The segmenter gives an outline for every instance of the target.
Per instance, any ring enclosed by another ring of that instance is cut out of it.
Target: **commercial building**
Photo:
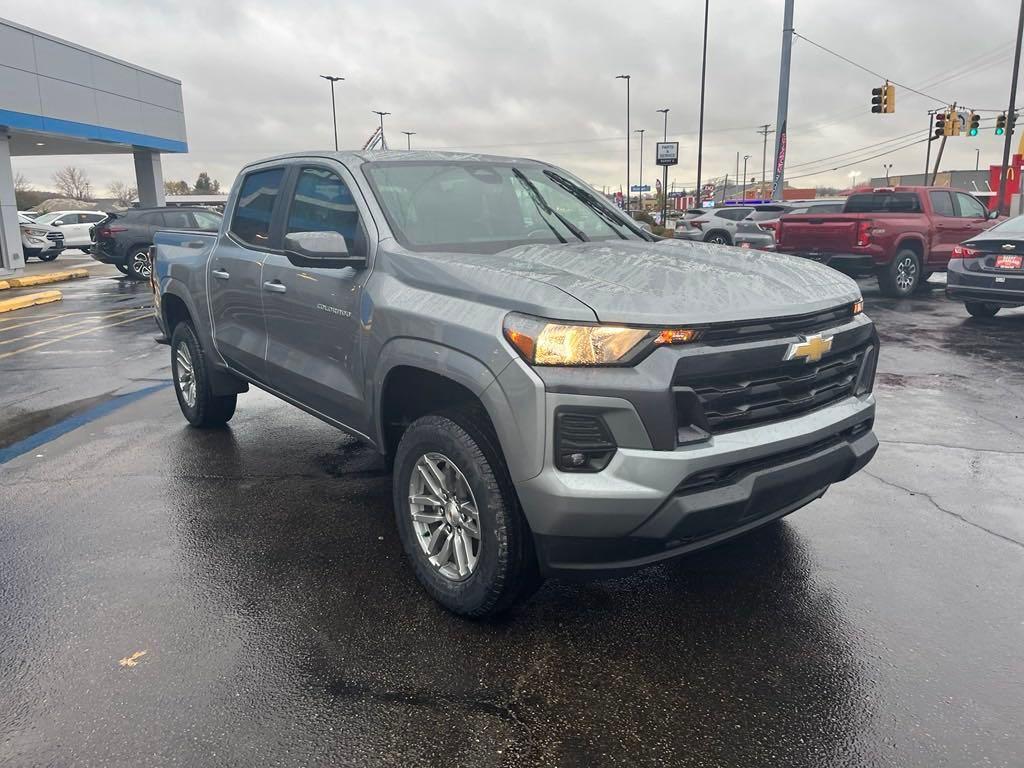
[[[83,155],[120,153],[133,155],[140,204],[154,207],[164,204],[161,153],[187,151],[186,127],[180,81],[28,28],[0,18],[0,276],[18,271],[25,267],[17,218],[11,157],[38,155]]]

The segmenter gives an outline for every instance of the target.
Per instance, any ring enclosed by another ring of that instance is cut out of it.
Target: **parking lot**
[[[208,763],[243,765],[638,765],[1018,765],[1023,746],[1024,658],[1019,589],[1024,581],[1024,418],[1024,310],[977,321],[942,296],[941,286],[909,300],[880,299],[873,281],[861,284],[884,345],[877,384],[879,453],[866,470],[782,522],[715,549],[616,580],[594,583],[548,582],[531,602],[498,623],[472,623],[447,614],[423,593],[402,557],[392,515],[389,477],[374,455],[346,436],[260,391],[243,396],[229,430],[203,432],[186,427],[169,386],[168,348],[154,344],[148,288],[100,266],[89,280],[66,284],[64,301],[0,318],[0,374],[6,415],[0,437],[0,526],[5,544],[0,584],[0,765]]]

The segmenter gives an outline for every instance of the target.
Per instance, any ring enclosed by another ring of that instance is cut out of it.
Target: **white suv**
[[[57,258],[64,248],[64,237],[62,231],[48,225],[38,224],[29,217],[19,212],[18,217],[23,252],[26,260],[32,256],[43,261],[51,261]]]
[[[64,235],[64,244],[66,248],[73,248],[88,252],[91,248],[92,243],[89,232],[90,227],[107,218],[105,213],[94,211],[58,211],[43,215],[36,219],[35,224],[45,224],[59,229]]]

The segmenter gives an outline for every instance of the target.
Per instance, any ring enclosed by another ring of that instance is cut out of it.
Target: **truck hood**
[[[507,293],[530,295],[530,311],[555,318],[563,308],[571,313],[561,319],[578,319],[579,302],[589,307],[600,322],[651,325],[680,325],[749,320],[796,315],[828,309],[860,298],[859,288],[853,280],[824,265],[796,257],[703,243],[668,240],[653,243],[634,241],[607,241],[560,245],[522,245],[494,254],[429,254],[435,274],[448,274],[447,286],[462,284],[472,274],[482,294],[492,296]],[[558,292],[538,290],[542,285],[558,288]]]

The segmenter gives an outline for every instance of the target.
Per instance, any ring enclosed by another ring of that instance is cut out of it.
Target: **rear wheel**
[[[128,251],[127,266],[127,275],[138,280],[148,280],[151,273],[151,266],[148,251],[148,246],[135,246]]]
[[[492,432],[466,411],[428,415],[414,421],[402,436],[396,453],[393,489],[396,523],[405,553],[420,583],[432,597],[453,613],[471,617],[485,617],[499,614],[532,593],[540,583],[530,533]]]
[[[973,317],[988,318],[995,316],[1000,310],[1000,306],[990,303],[967,301],[965,307],[968,313]]]
[[[891,297],[902,298],[911,295],[919,286],[922,276],[922,271],[919,257],[915,251],[908,249],[903,249],[898,252],[890,264],[878,272],[879,285],[883,295]]]
[[[223,426],[232,418],[236,407],[237,395],[215,396],[210,387],[210,378],[206,359],[194,330],[188,322],[182,322],[175,326],[171,340],[172,375],[175,391],[180,408],[187,421],[193,426],[202,428]]]
[[[719,231],[712,231],[705,236],[704,241],[709,243],[727,245],[732,245],[732,240],[727,232]]]

